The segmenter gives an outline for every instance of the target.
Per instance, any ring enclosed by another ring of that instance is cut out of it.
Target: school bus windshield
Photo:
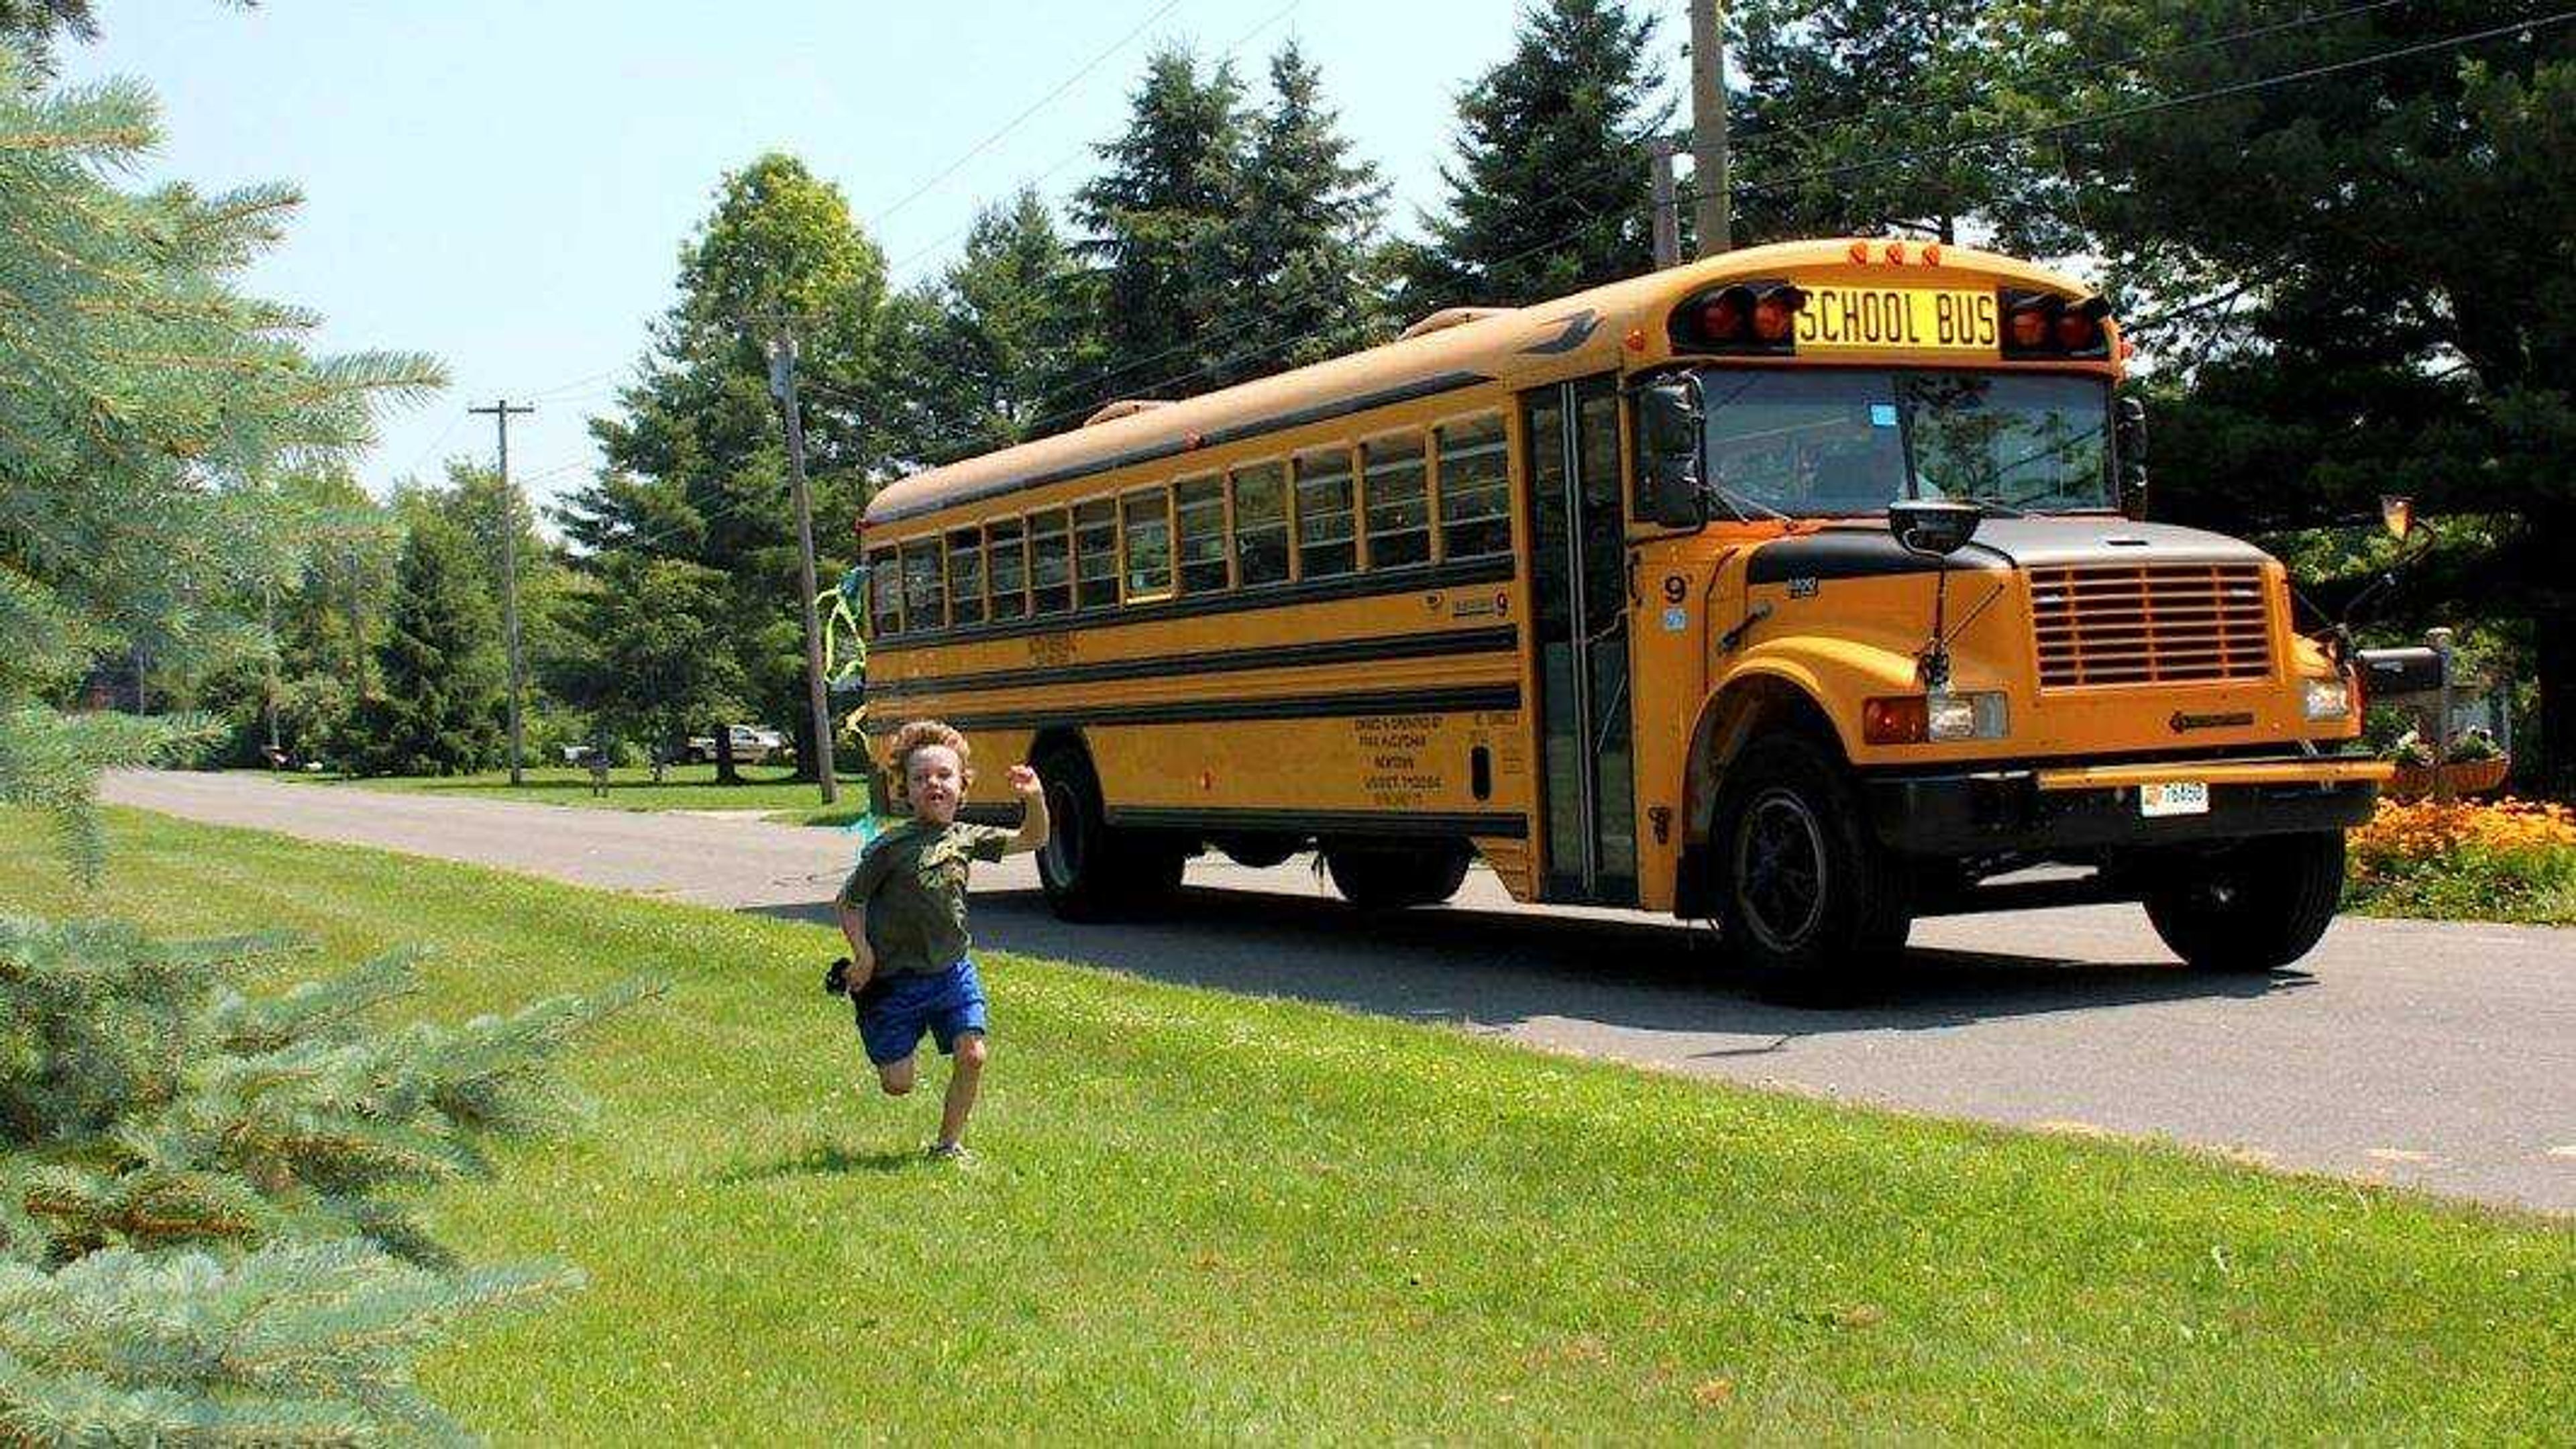
[[[1978,500],[2029,513],[2109,510],[2115,507],[2106,432],[2108,389],[2103,381],[2084,377],[1927,370],[1710,370],[1702,374],[1709,464],[1714,481],[1736,498],[1793,516],[1836,516],[1880,512],[1896,497]]]

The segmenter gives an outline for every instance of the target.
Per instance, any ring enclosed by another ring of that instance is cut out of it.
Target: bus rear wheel
[[[2314,947],[2335,915],[2345,875],[2345,840],[2340,831],[2257,837],[2217,852],[2168,866],[2156,875],[2145,896],[2145,909],[2158,935],[2191,967],[2210,972],[2261,973],[2292,964]]]
[[[1426,843],[1412,846],[1326,846],[1322,854],[1336,888],[1351,904],[1366,910],[1396,909],[1441,903],[1451,899],[1462,886],[1473,852],[1462,844]]]
[[[1911,926],[1901,865],[1871,836],[1838,759],[1814,741],[1792,734],[1754,742],[1728,770],[1718,803],[1714,836],[1723,873],[1718,910],[1723,945],[1764,996],[1809,1005],[1840,1005],[1861,994],[1893,965]]]
[[[1087,758],[1077,750],[1065,749],[1049,752],[1036,764],[1043,781],[1050,822],[1048,842],[1037,851],[1040,880],[1052,910],[1064,920],[1089,921],[1108,919],[1168,896],[1180,883],[1186,854],[1168,842],[1108,825],[1097,778]]]

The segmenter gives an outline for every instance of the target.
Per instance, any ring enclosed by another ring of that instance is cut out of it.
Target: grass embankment
[[[817,785],[796,781],[787,767],[740,766],[741,784],[719,784],[714,764],[669,766],[662,783],[654,783],[649,767],[624,767],[612,770],[605,794],[594,794],[590,773],[582,768],[552,767],[523,769],[524,785],[512,787],[505,771],[446,777],[327,777],[280,773],[277,778],[328,788],[360,789],[642,811],[709,810],[783,812],[798,819],[821,810]],[[831,808],[846,822],[854,804],[865,799],[864,784],[843,779],[840,805]]]
[[[477,1331],[430,1364],[429,1387],[479,1429],[508,1442],[848,1442],[861,1439],[2030,1439],[2539,1441],[2559,1437],[2576,1365],[2576,1229],[2339,1183],[2273,1176],[2194,1153],[1916,1120],[1521,1051],[1451,1032],[996,955],[986,961],[998,1032],[975,1164],[960,1170],[919,1161],[944,1073],[903,1103],[863,1094],[848,1021],[814,986],[831,938],[822,928],[624,898],[466,867],[118,813],[111,892],[174,933],[291,925],[344,961],[406,939],[439,946],[419,1010],[449,1016],[651,972],[675,988],[576,1057],[576,1075],[604,1104],[595,1127],[569,1144],[512,1151],[500,1180],[438,1193],[440,1227],[478,1260],[560,1253],[587,1268],[591,1287],[554,1313]],[[0,903],[58,912],[74,905],[24,817],[0,816]]]

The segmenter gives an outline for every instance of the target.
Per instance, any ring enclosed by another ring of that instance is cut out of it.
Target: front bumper
[[[2376,761],[2291,757],[2279,759],[2174,761],[2133,764],[1868,776],[1861,785],[1872,828],[1883,845],[1904,854],[1952,856],[1997,852],[2046,852],[2227,840],[2261,835],[2345,829],[2366,822],[2392,766]],[[2207,813],[2147,818],[2139,808],[2140,784],[2194,780],[2210,787]]]

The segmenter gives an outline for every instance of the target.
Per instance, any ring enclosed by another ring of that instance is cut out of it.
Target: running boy
[[[1026,806],[1018,831],[956,822],[961,797],[972,781],[969,745],[955,729],[937,721],[914,721],[900,728],[888,750],[893,773],[913,815],[869,843],[835,901],[836,918],[850,945],[851,963],[846,980],[866,1052],[887,1095],[905,1095],[916,1085],[916,1048],[925,1029],[955,1061],[933,1157],[958,1157],[986,1058],[987,1004],[968,948],[966,887],[971,860],[998,861],[1007,853],[1039,849],[1050,828],[1040,780],[1025,764],[1010,767],[1009,781]]]

